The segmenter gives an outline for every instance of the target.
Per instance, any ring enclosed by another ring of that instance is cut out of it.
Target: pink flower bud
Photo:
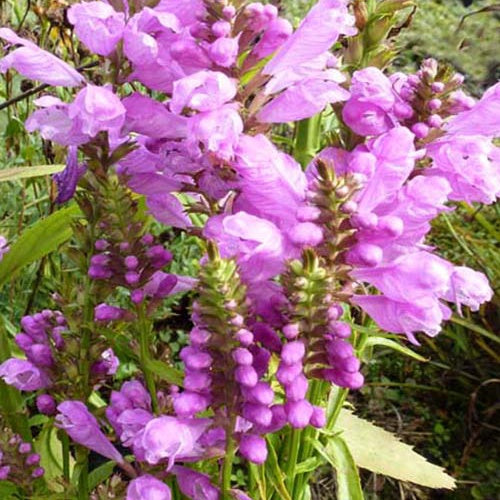
[[[259,436],[248,434],[246,434],[241,437],[239,450],[242,456],[251,462],[258,464],[261,464],[265,462],[267,458],[267,447],[265,439]]]

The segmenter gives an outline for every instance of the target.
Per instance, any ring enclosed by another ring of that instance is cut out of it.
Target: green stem
[[[289,439],[289,445],[287,457],[286,472],[286,482],[287,488],[291,494],[292,498],[295,498],[292,493],[293,493],[293,488],[295,476],[295,467],[296,467],[299,455],[301,443],[301,436],[303,433],[303,431],[298,429],[291,429],[291,436]]]
[[[89,472],[88,467],[88,457],[89,453],[87,449],[79,446],[77,450],[77,463],[79,468],[78,487],[78,500],[89,500],[88,476]]]
[[[308,119],[300,121],[296,124],[294,144],[294,158],[305,168],[314,157],[319,149],[320,141],[321,113]]]
[[[141,366],[144,376],[147,388],[151,397],[152,403],[152,407],[155,414],[159,412],[156,388],[154,376],[150,368],[150,352],[149,348],[151,332],[151,324],[147,319],[144,306],[143,305],[138,308],[139,328],[139,340],[140,346],[139,353]]]
[[[59,432],[59,438],[61,441],[62,447],[63,471],[63,475],[64,479],[68,482],[70,481],[70,457],[69,438],[65,431]]]
[[[326,430],[332,430],[336,422],[348,394],[348,389],[342,388],[337,386],[333,386],[330,392],[327,409],[327,421]]]
[[[317,437],[319,431],[311,426],[309,426],[304,430],[298,460],[298,464],[310,457],[313,452],[313,442]],[[309,394],[308,399],[313,405],[322,406],[325,395],[326,385],[322,380],[313,380]],[[302,498],[304,491],[311,473],[307,473],[296,476],[291,494],[292,498]]]
[[[235,441],[233,435],[235,424],[235,419],[233,419],[230,424],[226,432],[227,438],[226,451],[224,459],[222,474],[222,486],[223,500],[231,500],[230,490],[231,488],[231,480],[232,470],[235,454],[236,448]]]

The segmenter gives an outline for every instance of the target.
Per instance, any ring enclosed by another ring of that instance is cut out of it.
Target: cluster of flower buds
[[[245,322],[248,310],[244,287],[239,281],[236,264],[233,260],[221,259],[214,244],[209,243],[209,258],[202,269],[198,289],[201,295],[193,307],[193,320],[195,325],[190,334],[190,344],[180,352],[185,366],[184,391],[174,396],[174,409],[179,416],[190,417],[204,410],[210,405],[215,414],[213,419],[214,439],[219,434],[223,438],[237,436],[240,443],[240,453],[248,459],[256,463],[262,463],[267,457],[266,441],[259,435],[284,425],[282,407],[274,404],[274,392],[263,378],[267,372],[271,352],[256,343],[254,334]],[[240,417],[235,421],[236,414]]]
[[[133,243],[125,242],[117,243],[104,239],[96,240],[95,249],[99,252],[91,257],[88,273],[91,278],[97,280],[104,280],[117,286],[122,286],[129,289],[132,302],[139,305],[148,293],[148,285],[156,272],[164,268],[172,259],[172,255],[160,244],[156,244],[153,235],[146,234]],[[154,292],[156,298],[162,298],[168,294],[175,285],[176,279],[163,283]]]
[[[409,127],[418,139],[423,139],[427,137],[431,129],[440,129],[447,118],[472,108],[476,101],[460,89],[464,81],[463,75],[454,72],[448,65],[440,64],[435,59],[427,59],[422,62],[420,69],[414,74],[406,75],[399,73],[390,77],[400,97],[412,107],[413,113],[409,119],[404,121],[405,125]]]
[[[40,455],[34,452],[31,443],[23,441],[19,435],[12,433],[10,429],[4,428],[1,433],[0,440],[0,481],[4,480],[8,480],[22,487],[30,489],[30,484],[32,480],[44,476],[45,470],[40,465]]]
[[[21,319],[22,332],[16,335],[15,339],[16,343],[23,352],[27,359],[10,358],[0,366],[0,375],[9,384],[21,390],[33,391],[49,387],[54,379],[54,371],[57,363],[56,356],[65,348],[65,342],[62,333],[67,330],[66,320],[60,311],[45,310],[32,316],[26,316]]]
[[[21,319],[22,330],[15,338],[15,342],[25,355],[27,359],[11,358],[0,365],[0,375],[6,383],[24,391],[35,391],[51,387],[52,392],[60,390],[67,396],[71,390],[67,388],[68,381],[65,375],[71,377],[76,375],[76,361],[79,350],[79,340],[69,334],[68,325],[65,317],[60,311],[48,309],[30,316],[26,316]],[[96,361],[90,367],[91,383],[96,383],[115,373],[118,367],[118,359],[110,348],[103,350],[99,343],[92,346],[91,358]],[[52,415],[55,411],[55,402],[53,396],[43,394],[38,396],[37,405],[42,414]]]

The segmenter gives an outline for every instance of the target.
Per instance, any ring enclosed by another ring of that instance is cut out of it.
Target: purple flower
[[[53,178],[57,187],[57,194],[56,203],[61,204],[70,200],[75,193],[78,182],[85,172],[87,167],[86,166],[78,163],[78,155],[76,146],[69,146],[68,153],[65,169],[61,172],[54,175]]]
[[[257,281],[272,277],[280,272],[283,267],[284,260],[286,255],[283,238],[280,231],[272,222],[249,214],[245,212],[239,212],[225,217],[219,216],[211,218],[204,229],[204,233],[207,238],[212,238],[218,241],[221,255],[225,257],[236,257],[241,268],[242,276],[249,281]]]
[[[238,143],[240,135],[243,131],[243,122],[235,107],[231,104],[227,104],[215,110],[200,113],[190,118],[188,124],[188,136],[193,140],[201,142],[207,150],[215,154],[224,160],[228,160],[232,158],[234,154],[234,150]]]
[[[176,466],[172,469],[172,473],[176,476],[178,485],[182,493],[192,500],[220,500],[220,490],[211,483],[209,476],[185,467]]]
[[[168,193],[164,193],[161,195],[155,195],[148,197],[147,202],[148,209],[157,220],[165,225],[185,229],[192,226],[192,223],[189,217],[186,213],[182,204],[177,197]]]
[[[224,68],[229,68],[234,64],[237,58],[239,49],[239,37],[234,38],[228,37],[220,37],[210,44],[207,51],[210,58],[215,64]]]
[[[447,135],[428,145],[427,154],[433,161],[430,169],[425,172],[430,175],[437,175],[446,179],[453,190],[448,197],[453,200],[491,204],[500,196],[500,148],[494,145],[491,139],[483,136],[464,136]]]
[[[110,88],[97,86],[92,84],[89,84],[77,94],[75,99],[68,109],[68,116],[72,119],[77,118],[81,120],[81,129],[83,133],[93,137],[102,131],[118,134],[125,121],[126,109],[114,92]]]
[[[238,185],[240,193],[235,202],[234,208],[235,212],[240,210],[273,222],[282,230],[288,229],[297,223],[296,212],[305,199],[307,180],[299,164],[291,157],[281,152],[263,135],[251,136],[243,135],[240,139],[236,153],[236,159],[234,167],[240,177]]]
[[[69,105],[52,96],[44,96],[35,100],[34,103],[41,108],[32,113],[27,120],[25,125],[27,130],[31,132],[38,130],[43,138],[65,146],[72,145],[79,145],[89,141],[90,139],[89,135],[82,132],[81,127],[81,121],[76,117],[71,118],[69,115]]]
[[[369,67],[355,72],[352,78],[350,89],[351,96],[343,108],[343,118],[346,124],[355,132],[360,135],[367,136],[378,135],[391,129],[396,123],[392,110],[398,99],[394,91],[390,80],[378,69],[373,67]]]
[[[185,137],[187,132],[187,119],[170,112],[164,104],[139,93],[135,92],[123,99],[122,103],[126,110],[126,118],[124,127],[124,131],[130,131],[146,135],[151,138],[164,138],[177,139]]]
[[[418,343],[413,333],[421,331],[430,336],[435,336],[441,331],[441,323],[451,317],[451,311],[437,300],[430,298],[421,301],[417,304],[395,301],[383,296],[362,296],[358,295],[351,299],[353,303],[360,306],[366,313],[372,317],[379,327],[389,332],[406,334],[411,342],[418,344]]]
[[[208,419],[184,419],[166,416],[153,419],[146,424],[141,440],[141,443],[145,453],[145,457],[148,462],[155,465],[164,459],[168,459],[168,467],[171,468],[176,459],[184,459],[198,456],[201,451],[198,441],[200,437],[210,423]]]
[[[498,137],[500,128],[500,83],[491,87],[485,92],[480,100],[470,109],[459,114],[450,120],[446,127],[448,134],[457,135],[475,136],[480,135],[486,137]]]
[[[185,107],[200,111],[212,111],[220,107],[234,98],[237,91],[236,82],[220,72],[208,71],[201,71],[176,81],[173,86],[173,91],[172,98],[170,102],[170,109],[175,113],[180,114]]]
[[[342,0],[320,0],[309,12],[293,35],[283,44],[277,54],[264,68],[264,73],[274,75],[280,71],[290,68],[311,60],[329,50],[341,34],[354,35],[357,30],[353,27],[354,18],[348,14],[346,2]]]
[[[95,417],[90,413],[85,405],[79,401],[65,401],[57,406],[59,413],[56,417],[56,426],[66,431],[71,438],[77,443],[86,447],[105,457],[118,463],[123,463],[124,459],[100,429],[99,424]]]
[[[323,110],[327,104],[346,100],[349,96],[349,92],[342,88],[336,82],[324,80],[320,78],[310,78],[302,80],[298,83],[291,86],[262,108],[258,115],[258,119],[262,122],[267,123],[283,123],[301,120],[312,116]]]
[[[49,85],[73,87],[83,84],[85,80],[76,70],[58,58],[46,51],[41,49],[33,43],[18,36],[14,32],[8,28],[0,28],[0,37],[13,45],[21,45],[21,47],[16,49],[0,60],[0,72],[4,73],[10,68],[16,69],[19,73],[28,78],[40,81]]]
[[[5,383],[13,386],[22,391],[34,391],[49,387],[51,383],[47,374],[29,361],[15,358],[11,358],[0,364],[0,377],[4,379]]]
[[[451,277],[451,286],[445,297],[448,301],[456,303],[460,312],[460,306],[464,305],[468,307],[473,311],[478,311],[481,304],[482,304],[492,299],[493,291],[489,285],[487,277],[482,273],[478,272],[466,267],[461,266],[454,268]]]
[[[84,2],[72,5],[67,12],[67,16],[70,23],[74,25],[74,30],[79,39],[93,52],[100,55],[107,56],[111,54],[120,40],[125,26],[124,14],[116,12],[112,6],[102,1],[92,1],[90,2]]]
[[[119,359],[115,355],[112,349],[109,348],[102,352],[100,360],[93,364],[91,368],[91,372],[95,375],[100,376],[110,376],[115,374],[119,366]]]
[[[42,394],[37,396],[36,403],[37,408],[40,413],[46,415],[56,415],[56,403],[54,399],[51,395],[47,394]]]
[[[169,487],[163,482],[148,474],[144,474],[131,481],[128,486],[126,500],[171,500],[171,493]]]
[[[240,442],[239,451],[242,456],[248,460],[256,464],[261,464],[265,462],[267,458],[267,447],[265,439],[259,436],[252,434],[245,434],[241,437]]]
[[[125,309],[103,303],[96,306],[94,310],[94,317],[95,321],[99,321],[104,322],[124,320],[127,321],[133,319],[132,313]]]

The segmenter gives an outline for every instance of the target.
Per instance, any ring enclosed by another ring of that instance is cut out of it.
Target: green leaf
[[[5,254],[0,264],[0,287],[22,268],[38,260],[57,249],[60,245],[70,239],[72,235],[72,230],[70,226],[72,219],[79,215],[80,211],[77,205],[73,205],[57,211],[45,218],[38,221],[28,228],[11,246],[10,251]]]
[[[61,492],[62,485],[57,482],[51,480],[63,477],[63,461],[62,444],[57,435],[57,430],[53,427],[52,422],[48,422],[43,428],[40,434],[35,441],[34,445],[36,450],[41,456],[40,464],[45,470],[44,478],[46,479],[48,485],[53,488],[57,492]],[[70,459],[70,472],[74,466],[74,460]]]
[[[65,165],[59,164],[55,165],[47,165],[27,167],[19,167],[4,169],[0,169],[0,182],[13,181],[25,178],[37,177],[57,173],[61,171],[65,168]]]
[[[336,471],[337,499],[345,500],[363,500],[364,498],[360,482],[358,470],[348,447],[342,437],[337,435],[328,439],[327,446],[323,447],[319,442],[314,442],[313,445],[323,458],[333,466]]]
[[[320,465],[321,465],[322,461],[315,457],[311,457],[296,465],[295,469],[295,473],[296,475],[303,474],[315,471]]]
[[[375,336],[371,336],[365,340],[364,347],[377,346],[381,346],[386,347],[417,360],[426,363],[427,359],[408,348],[398,342],[384,337]]]
[[[4,480],[0,481],[0,498],[7,500],[15,498],[20,498],[15,494],[19,492],[19,490],[17,486],[13,483],[9,481],[5,481]]]
[[[172,367],[161,361],[153,359],[149,359],[147,365],[148,369],[153,372],[161,378],[171,384],[175,385],[182,386],[183,382],[183,377],[181,371],[177,369]]]
[[[282,500],[292,500],[289,492],[285,484],[285,474],[281,469],[279,465],[277,454],[271,440],[268,439],[268,457],[266,463],[265,471],[267,476],[275,489],[279,493]]]
[[[335,431],[341,431],[341,436],[347,445],[355,462],[358,466],[379,474],[389,476],[402,481],[407,481],[431,488],[442,488],[451,489],[455,488],[455,480],[445,472],[443,468],[430,463],[423,457],[415,452],[412,447],[400,441],[397,436],[371,423],[356,416],[348,410],[343,409],[340,413],[335,427]],[[331,451],[330,445],[326,445],[327,450]]]
[[[111,475],[116,466],[116,463],[112,461],[108,461],[90,472],[88,480],[89,490],[91,491],[108,479]]]

